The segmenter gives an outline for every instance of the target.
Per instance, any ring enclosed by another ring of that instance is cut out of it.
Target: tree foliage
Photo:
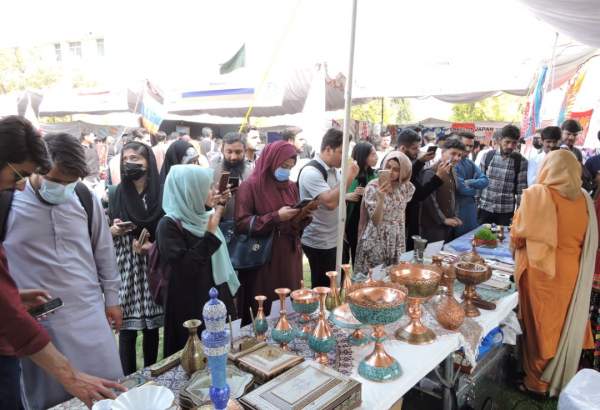
[[[398,124],[410,122],[412,121],[412,115],[410,103],[407,99],[400,98],[398,99],[391,99],[383,98],[383,124]],[[352,108],[351,115],[352,119],[360,121],[367,121],[376,124],[382,122],[382,99],[378,98],[364,104],[354,105]]]
[[[63,79],[64,74],[60,66],[49,65],[45,63],[38,50],[34,48],[30,49],[10,48],[5,49],[0,49],[0,94],[5,94],[14,91],[23,91],[29,89],[33,90],[47,88],[56,84]],[[97,81],[89,78],[81,71],[71,72],[70,81],[74,88],[89,88],[97,86]]]
[[[8,93],[14,91],[20,91],[28,89],[40,89],[53,85],[59,80],[60,76],[58,70],[43,66],[41,56],[34,50],[24,51],[14,48],[0,50],[0,94]]]
[[[455,104],[452,108],[453,114],[451,118],[452,121],[461,122],[484,121],[496,121],[519,122],[521,118],[522,109],[524,101],[523,97],[514,96],[506,94],[502,94],[497,96],[487,98],[473,103]]]

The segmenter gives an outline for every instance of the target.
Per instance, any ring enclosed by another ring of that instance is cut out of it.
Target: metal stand
[[[443,410],[452,410],[453,404],[452,393],[451,389],[455,382],[454,371],[454,364],[453,353],[449,354],[444,361],[444,376],[442,380],[443,388]]]

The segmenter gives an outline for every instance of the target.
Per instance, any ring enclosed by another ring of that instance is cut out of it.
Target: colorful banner
[[[139,109],[139,112],[142,116],[142,126],[153,134],[158,131],[163,120],[164,119],[165,111],[163,104],[163,99],[158,90],[156,90],[151,84],[147,80],[144,88]]]
[[[535,134],[535,130],[540,127],[540,113],[544,91],[544,84],[548,68],[547,66],[543,66],[538,76],[533,93],[525,108],[521,131],[521,135],[525,137],[529,137]]]
[[[579,135],[575,145],[580,146],[584,146],[584,145],[589,127],[593,112],[593,108],[589,110],[584,112],[573,112],[569,115],[569,119],[573,119],[578,121],[582,127],[582,131]]]
[[[570,85],[565,95],[558,117],[557,124],[563,124],[564,120],[570,117],[577,95],[579,92],[585,78],[585,70],[581,69],[570,81]]]

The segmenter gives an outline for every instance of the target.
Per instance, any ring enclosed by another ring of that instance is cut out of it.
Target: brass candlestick
[[[335,308],[341,305],[340,299],[337,286],[337,271],[329,271],[325,273],[330,278],[330,292],[326,298],[326,304],[327,310],[331,311]]]
[[[288,344],[293,340],[295,331],[288,321],[285,305],[285,299],[291,292],[289,288],[276,288],[275,293],[279,296],[280,302],[280,316],[275,328],[271,331],[271,336],[275,342],[279,343],[281,348],[284,350],[289,350]]]
[[[264,311],[264,303],[267,299],[267,297],[263,295],[258,295],[254,297],[258,304],[258,309],[256,317],[254,321],[254,327],[256,339],[260,342],[266,341],[266,335],[268,328],[268,323],[265,316]]]
[[[340,297],[341,303],[346,303],[346,297],[349,292],[352,285],[352,281],[351,264],[342,264],[341,267],[344,273],[344,277],[342,283],[340,291]]]
[[[313,290],[318,294],[320,304],[319,319],[313,333],[308,337],[309,346],[316,354],[315,360],[321,364],[328,365],[329,361],[327,354],[329,352],[335,347],[336,342],[330,326],[325,317],[325,304],[326,296],[330,293],[330,289],[326,287],[318,287]]]

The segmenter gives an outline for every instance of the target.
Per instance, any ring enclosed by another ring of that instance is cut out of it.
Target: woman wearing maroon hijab
[[[252,175],[240,185],[236,197],[235,216],[237,233],[248,233],[251,220],[255,216],[252,234],[257,236],[274,234],[270,260],[261,268],[239,271],[239,278],[241,285],[238,303],[241,308],[242,324],[250,323],[249,306],[256,312],[257,308],[254,296],[261,294],[269,298],[264,308],[267,316],[270,312],[271,302],[276,299],[275,288],[289,288],[293,290],[299,288],[302,277],[302,252],[300,240],[303,230],[310,222],[310,216],[299,221],[295,218],[300,210],[291,208],[300,200],[297,185],[289,181],[289,175],[296,162],[297,151],[293,145],[283,141],[279,141],[266,146],[256,164]]]

